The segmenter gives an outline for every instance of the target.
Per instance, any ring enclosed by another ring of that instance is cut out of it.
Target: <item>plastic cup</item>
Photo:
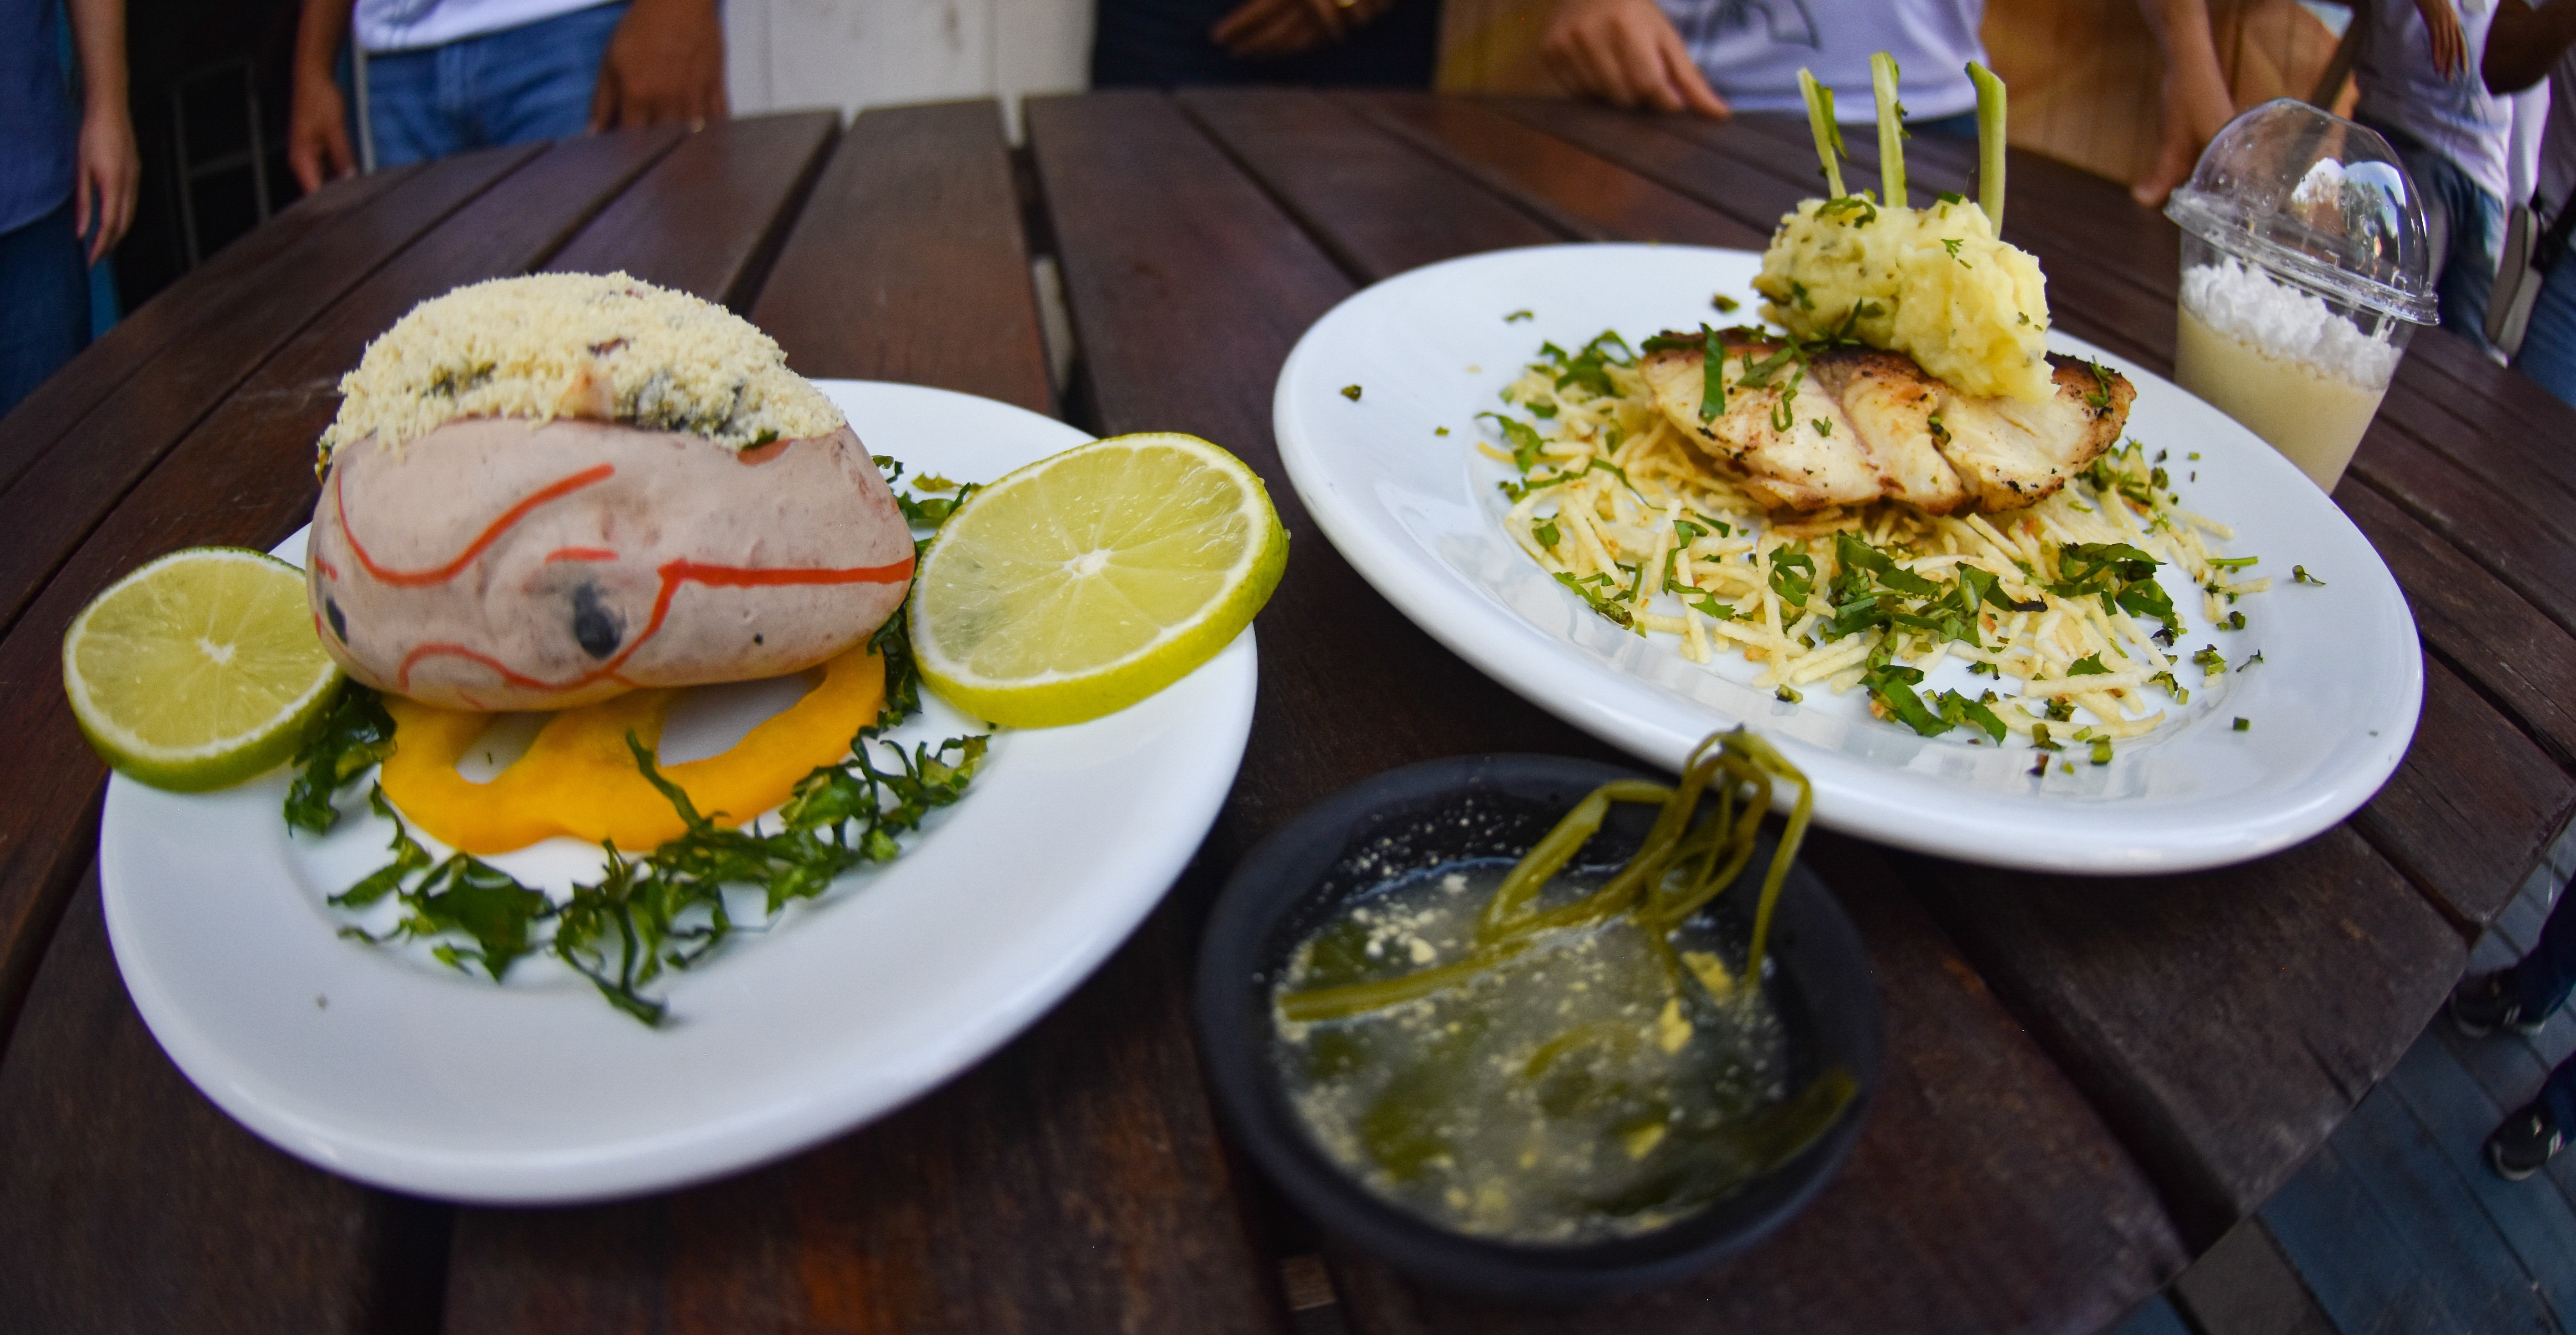
[[[2188,184],[2175,192],[2165,211],[2183,230],[2175,380],[2186,390],[2222,409],[2286,456],[2323,490],[2333,490],[2374,415],[2414,327],[2437,320],[2425,219],[2416,186],[2386,141],[2374,131],[2296,100],[2279,99],[2239,115],[2209,144]]]

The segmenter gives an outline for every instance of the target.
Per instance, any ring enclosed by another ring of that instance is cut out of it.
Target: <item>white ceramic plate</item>
[[[2366,539],[2288,462],[2222,413],[2147,371],[2073,338],[2051,335],[2052,347],[2102,359],[2138,385],[2129,433],[2166,460],[2187,507],[2235,526],[2230,553],[2258,555],[2274,589],[2243,600],[2248,629],[2216,633],[2199,615],[2200,597],[2168,566],[2167,590],[2192,616],[2184,653],[2214,642],[2230,662],[2263,661],[2206,683],[2185,672],[2192,702],[2150,738],[2121,743],[2114,761],[2031,777],[2031,750],[1968,745],[1965,728],[1935,739],[1868,717],[1864,694],[1813,689],[1795,706],[1751,684],[1760,667],[1732,654],[1707,668],[1599,618],[1514,546],[1500,525],[1509,504],[1496,487],[1514,471],[1475,452],[1473,441],[1500,437],[1474,415],[1507,407],[1496,397],[1547,340],[1572,349],[1608,328],[1636,343],[1662,329],[1755,319],[1758,255],[1675,246],[1579,245],[1489,253],[1415,270],[1358,293],[1313,325],[1286,361],[1275,396],[1276,433],[1293,485],[1332,542],[1382,594],[1451,649],[1535,703],[1644,760],[1674,770],[1707,732],[1744,722],[1775,741],[1815,782],[1818,821],[1862,837],[1972,862],[2047,870],[2138,875],[2221,865],[2264,855],[2328,828],[2368,799],[2395,767],[2412,735],[2422,691],[2415,625],[2394,581]],[[1925,685],[1980,690],[1955,661]],[[1710,309],[1717,292],[1744,303],[1733,317]],[[2302,565],[2326,585],[2292,585],[2291,566]]]
[[[422,953],[339,939],[345,916],[323,902],[383,859],[388,828],[358,807],[324,839],[290,835],[279,816],[285,772],[216,795],[176,795],[113,779],[101,831],[102,885],[115,956],[143,1018],[179,1066],[219,1106],[277,1146],[338,1174],[426,1196],[485,1202],[568,1202],[664,1189],[786,1155],[891,1110],[993,1051],[1066,994],[1132,931],[1191,857],[1233,780],[1252,715],[1257,657],[1251,631],[1177,685],[1116,715],[1073,727],[1000,733],[964,801],[936,816],[894,864],[859,872],[662,986],[672,1018],[655,1031],[614,1010],[582,979],[549,959],[523,959],[503,987],[441,967]],[[825,382],[871,450],[955,479],[984,480],[1089,438],[1055,420],[971,396],[902,385]],[[729,688],[700,709],[683,704],[665,737],[666,756],[708,754],[787,701],[776,689]],[[493,861],[533,885],[597,875],[597,851],[562,838]],[[925,693],[926,713],[899,736],[934,740],[979,729]],[[301,556],[302,534],[279,550]]]

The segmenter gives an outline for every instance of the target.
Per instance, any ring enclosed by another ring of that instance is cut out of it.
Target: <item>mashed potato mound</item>
[[[1761,314],[1802,340],[1844,331],[1871,347],[1902,352],[1965,395],[2043,402],[2053,394],[2044,336],[2048,323],[2044,278],[2034,257],[1998,239],[1984,212],[1973,204],[1945,201],[1924,209],[1878,206],[1859,195],[1831,201],[1809,199],[1781,220],[1754,285],[1767,299]]]
[[[485,281],[421,302],[369,345],[358,367],[339,383],[344,404],[319,443],[324,462],[339,445],[372,436],[389,448],[426,435],[447,421],[466,417],[584,418],[694,434],[736,451],[774,440],[823,436],[840,428],[844,418],[824,395],[785,366],[784,354],[772,338],[720,306],[621,274],[544,274]]]

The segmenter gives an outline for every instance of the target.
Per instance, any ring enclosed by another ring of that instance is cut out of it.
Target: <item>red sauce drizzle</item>
[[[500,516],[459,555],[446,564],[427,571],[396,571],[379,566],[361,544],[347,518],[341,494],[340,470],[332,471],[333,503],[340,512],[343,531],[360,566],[380,582],[402,588],[439,584],[452,579],[501,536],[537,508],[553,500],[607,480],[616,471],[613,465],[604,463],[554,482],[526,497]]]
[[[580,547],[564,547],[550,553],[543,560],[548,564],[560,561],[612,561],[617,559],[618,554],[611,549]]]
[[[549,682],[514,671],[489,654],[450,641],[419,645],[405,657],[396,680],[407,691],[410,672],[419,661],[432,657],[460,657],[487,667],[510,684],[524,689],[570,691],[608,678],[624,682],[617,670],[661,629],[679,586],[690,583],[731,588],[902,582],[910,579],[915,561],[909,554],[896,562],[877,566],[848,568],[751,568],[714,565],[685,560],[670,561],[659,568],[660,585],[646,629],[605,664],[566,683]]]

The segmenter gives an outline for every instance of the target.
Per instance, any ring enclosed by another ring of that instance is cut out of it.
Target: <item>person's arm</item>
[[[1542,51],[1552,75],[1571,92],[1626,107],[1693,113],[1720,120],[1730,112],[1698,68],[1669,20],[1653,0],[1559,0],[1543,40]]]
[[[354,0],[304,0],[293,57],[287,159],[304,192],[311,193],[327,182],[348,176],[357,166],[347,133],[347,107],[333,73],[339,49],[349,33]]]
[[[2436,71],[2445,81],[2455,77],[2466,67],[2465,36],[2457,15],[2449,0],[2413,0],[2426,29],[2430,54]],[[2356,10],[2355,21],[2360,21],[2361,15]]]
[[[75,194],[75,229],[89,238],[88,259],[92,265],[114,248],[131,225],[139,181],[139,161],[128,105],[124,0],[69,0],[68,13],[82,76],[84,107],[77,143]]]
[[[2480,59],[2481,76],[2490,93],[2502,95],[2521,91],[2541,82],[2571,44],[2576,44],[2576,0],[2559,0],[2535,11],[2525,0],[2499,0]]]
[[[590,127],[594,132],[675,122],[696,125],[728,115],[722,30],[715,0],[633,0],[613,34],[602,62],[592,105]]]
[[[2191,174],[2202,149],[2235,114],[2232,97],[2218,62],[2205,0],[2139,0],[2140,10],[2154,36],[2164,68],[2160,92],[2161,131],[2157,155],[2133,186],[2132,195],[2141,205],[2158,205]]]
[[[1346,39],[1391,6],[1392,0],[1244,0],[1211,30],[1210,38],[1230,55],[1244,59],[1267,59],[1292,55]]]

